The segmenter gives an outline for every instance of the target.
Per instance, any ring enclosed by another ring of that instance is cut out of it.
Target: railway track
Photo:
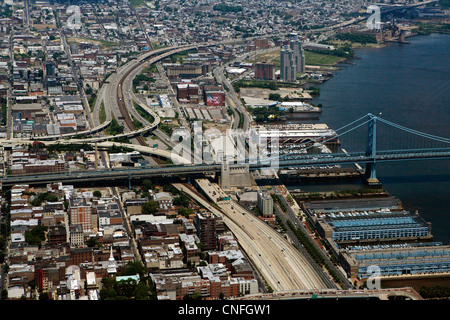
[[[128,70],[124,76],[120,79],[119,83],[119,87],[120,89],[116,91],[116,97],[119,109],[120,112],[126,125],[130,131],[135,131],[136,129],[134,125],[125,103],[125,96],[123,90],[123,84],[125,80],[134,69],[133,68],[129,70]],[[136,139],[140,145],[144,146],[148,146],[148,144],[147,144],[142,136],[137,136]]]

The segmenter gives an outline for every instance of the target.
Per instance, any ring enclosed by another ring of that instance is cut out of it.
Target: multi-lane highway
[[[249,211],[242,207],[236,202],[232,200],[221,201],[217,201],[217,196],[225,194],[217,184],[211,183],[205,179],[196,180],[199,187],[210,199],[206,199],[199,194],[192,186],[183,184],[175,184],[174,186],[191,196],[216,215],[222,217],[228,228],[233,232],[241,246],[253,264],[259,271],[264,279],[274,291],[278,291],[302,289],[323,289],[327,287],[311,266],[308,260],[304,257],[291,245],[289,241],[280,236],[276,231]],[[218,206],[211,205],[212,202]]]

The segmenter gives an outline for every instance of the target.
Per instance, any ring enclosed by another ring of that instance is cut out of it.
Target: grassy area
[[[366,47],[373,48],[379,48],[384,46],[383,44],[373,43],[362,43],[354,42],[339,40],[331,40],[333,41],[329,41],[328,44],[336,46],[340,46],[347,45],[354,49],[355,48],[368,48]]]
[[[91,113],[94,109],[95,105],[97,97],[98,96],[94,93],[95,94],[91,94],[91,95],[88,100],[88,102],[90,107]]]
[[[136,130],[138,130],[144,127],[143,123],[136,119],[135,117],[131,116],[132,118],[133,125],[134,125]]]
[[[145,6],[147,1],[148,0],[129,0],[130,5],[133,7]]]
[[[343,59],[343,57],[332,55],[323,54],[309,51],[305,51],[305,57],[306,61],[305,64],[308,65],[332,65],[339,61]]]
[[[139,104],[134,101],[133,100],[133,105],[135,109],[141,117],[148,121],[149,123],[153,123],[155,120],[153,116],[145,111]]]
[[[104,123],[106,120],[106,115],[104,103],[102,102],[100,107],[99,114],[99,118],[100,124]]]
[[[0,119],[1,117],[1,123],[2,125],[6,125],[7,117],[7,102],[6,98],[2,97],[1,98],[1,114]]]
[[[343,57],[332,55],[319,53],[311,51],[305,50],[305,65],[332,65],[339,61],[343,59]],[[262,61],[273,62],[278,69],[280,66],[280,50],[275,50],[271,52],[262,53],[264,54],[257,55],[257,61]],[[247,62],[255,62],[251,55],[250,55],[249,59],[246,59]]]
[[[411,31],[416,33],[419,35],[427,35],[433,33],[435,33],[450,34],[450,23],[434,23],[420,22],[416,24],[416,28]]]
[[[115,42],[105,40],[89,38],[71,37],[72,38],[67,38],[67,42],[70,44],[77,44],[81,42],[85,42],[94,44],[99,45],[104,49],[111,49],[117,47],[119,44]]]

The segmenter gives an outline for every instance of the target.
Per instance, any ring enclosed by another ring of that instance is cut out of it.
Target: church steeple
[[[110,252],[110,256],[108,260],[108,264],[107,271],[110,276],[115,276],[115,275],[117,272],[117,265],[113,255],[113,247],[111,244]]]

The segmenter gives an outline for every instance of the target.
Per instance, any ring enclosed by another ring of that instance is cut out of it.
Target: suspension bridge
[[[266,168],[279,169],[289,167],[332,165],[349,165],[360,164],[366,166],[364,171],[366,182],[370,185],[379,185],[376,173],[376,164],[384,162],[441,159],[450,159],[450,139],[422,132],[394,123],[372,114],[368,114],[335,130],[336,135],[331,136],[323,136],[313,139],[307,139],[289,147],[280,149],[276,153],[260,154],[255,157],[243,157],[240,163],[248,164],[248,170],[257,170]],[[81,182],[92,182],[110,180],[128,180],[156,176],[173,176],[221,173],[223,166],[223,162],[209,163],[191,164],[178,164],[151,166],[143,166],[138,168],[114,169],[107,169],[92,171],[65,172],[48,174],[12,175],[2,178],[3,186],[10,186],[16,184],[42,184],[57,181],[70,183]],[[331,144],[328,152],[324,153],[317,152],[317,144],[324,145]],[[300,154],[294,150],[303,150]]]
[[[258,168],[270,165],[267,160],[278,161],[279,168],[290,167],[328,165],[361,164],[365,165],[365,174],[366,182],[370,185],[379,185],[376,173],[376,164],[382,162],[443,159],[450,159],[450,138],[445,138],[411,129],[384,119],[370,113],[336,130],[336,135],[331,137],[320,137],[316,139],[302,142],[302,143],[285,149],[273,159],[262,159],[252,167]],[[316,147],[318,143],[325,145],[329,142],[335,142],[339,141],[340,147],[331,152],[320,154],[316,154],[308,152]],[[302,149],[306,154],[300,154],[289,151]]]

